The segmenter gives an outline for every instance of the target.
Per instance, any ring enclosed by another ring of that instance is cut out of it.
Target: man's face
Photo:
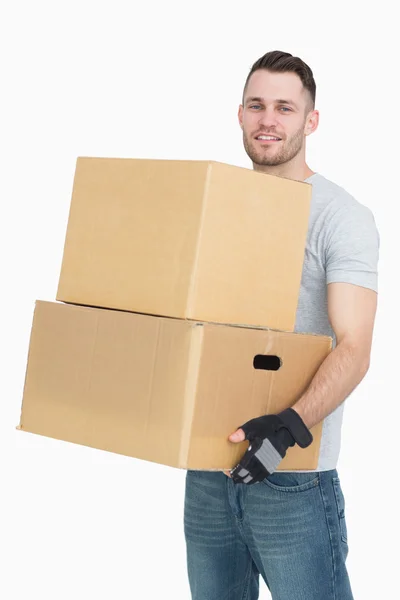
[[[239,121],[243,130],[243,138],[245,150],[255,165],[264,166],[273,166],[287,163],[304,150],[305,136],[315,129],[316,125],[313,120],[317,119],[316,112],[312,109],[310,96],[297,75],[290,72],[280,73],[270,72],[264,69],[254,72],[250,78],[245,92],[243,105],[239,107]]]

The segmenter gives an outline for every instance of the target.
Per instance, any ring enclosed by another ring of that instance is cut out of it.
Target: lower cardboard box
[[[332,348],[331,337],[209,323],[37,300],[33,320],[19,429],[41,435],[184,469],[215,470],[229,469],[238,463],[249,443],[230,443],[227,436],[247,420],[292,406],[308,386],[317,370]],[[312,428],[314,442],[307,448],[291,447],[278,470],[304,470],[317,468],[323,422]]]

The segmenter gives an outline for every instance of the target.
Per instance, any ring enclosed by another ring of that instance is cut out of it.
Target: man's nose
[[[271,110],[265,109],[260,116],[259,121],[259,125],[265,127],[265,128],[274,127],[276,126],[278,122],[277,120],[277,116],[274,110],[270,109]]]

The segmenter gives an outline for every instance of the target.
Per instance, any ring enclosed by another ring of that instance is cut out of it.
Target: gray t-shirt
[[[327,284],[335,282],[343,282],[357,285],[377,291],[377,270],[379,247],[379,235],[372,212],[356,200],[342,188],[317,173],[305,180],[313,186],[309,225],[295,328],[296,332],[319,334],[332,336],[335,345],[335,336],[329,321],[327,309]],[[336,468],[340,450],[341,432],[344,402],[324,420],[319,461],[317,471],[332,469]]]

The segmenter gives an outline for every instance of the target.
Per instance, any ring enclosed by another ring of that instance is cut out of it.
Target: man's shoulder
[[[312,204],[315,211],[319,212],[324,212],[326,217],[332,217],[336,214],[341,216],[353,214],[360,218],[364,215],[369,216],[371,211],[343,187],[325,177],[319,173],[315,173],[306,180],[313,186],[313,200]]]
[[[311,183],[313,188],[313,195],[317,196],[318,198],[327,202],[333,202],[347,204],[358,203],[356,199],[344,188],[336,183],[325,177],[319,173],[315,173],[307,179],[307,182]]]

